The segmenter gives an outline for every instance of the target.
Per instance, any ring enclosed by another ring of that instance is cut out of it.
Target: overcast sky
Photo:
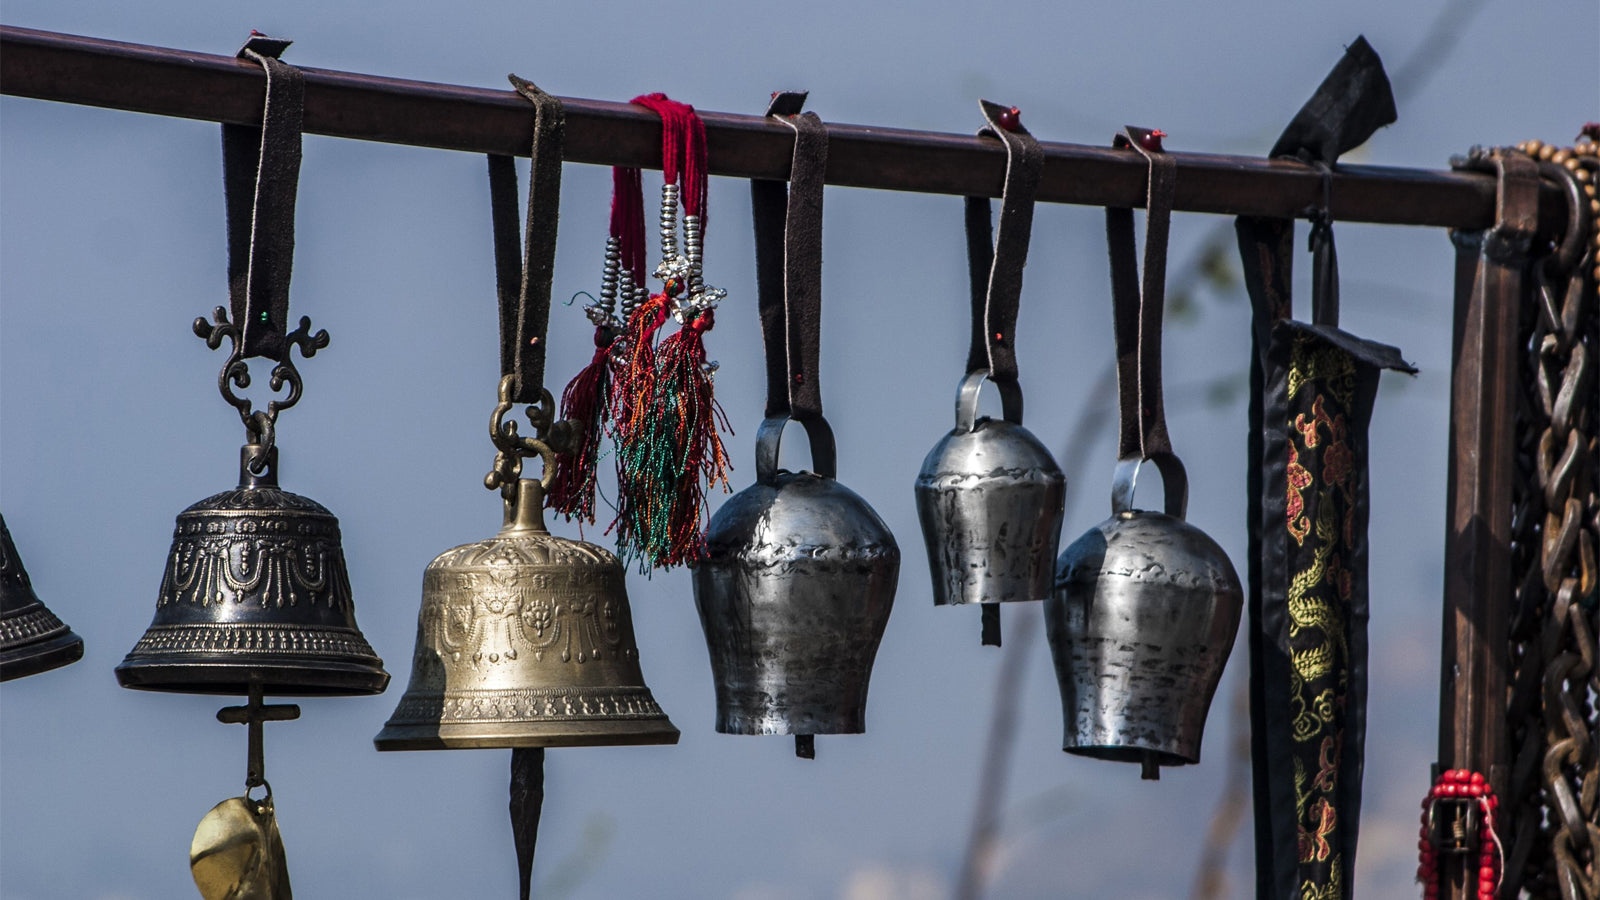
[[[0,502],[38,592],[87,642],[79,664],[5,685],[0,695],[0,894],[9,900],[153,900],[194,895],[185,853],[200,816],[243,786],[245,732],[213,719],[219,700],[120,690],[111,672],[149,623],[176,512],[234,483],[241,425],[214,389],[221,361],[187,324],[227,298],[217,126],[6,97],[0,109]],[[839,444],[839,477],[874,505],[897,535],[904,557],[897,601],[874,673],[866,736],[819,738],[816,761],[796,760],[790,740],[717,735],[708,662],[686,572],[629,580],[646,680],[684,736],[678,747],[552,750],[537,881],[542,897],[923,900],[948,896],[961,860],[1002,651],[979,647],[977,610],[934,608],[910,488],[924,453],[947,430],[966,345],[966,274],[959,199],[830,188],[826,208],[822,392]],[[301,65],[498,88],[511,70],[560,95],[621,100],[655,89],[708,110],[760,113],[772,89],[804,87],[825,120],[969,133],[979,126],[978,97],[1016,105],[1039,138],[1103,145],[1123,123],[1164,128],[1168,149],[1261,154],[1353,38],[1363,32],[1395,73],[1429,36],[1443,2],[1059,3],[760,2],[275,4],[6,0],[4,23],[229,55],[252,29],[297,40],[286,59]],[[383,697],[303,701],[300,721],[267,726],[267,762],[298,897],[514,897],[515,867],[506,814],[507,751],[381,754],[370,745],[408,678],[422,567],[439,551],[495,532],[500,501],[480,486],[493,455],[483,428],[494,403],[497,345],[485,162],[477,155],[307,137],[291,310],[330,330],[332,346],[301,366],[306,398],[279,421],[282,483],[340,516],[360,624],[395,679]],[[1397,346],[1423,370],[1414,380],[1385,375],[1374,420],[1371,738],[1358,886],[1365,899],[1414,897],[1414,813],[1435,747],[1452,249],[1440,230],[1340,225],[1347,329]],[[1241,638],[1213,711],[1201,764],[1141,783],[1136,767],[1063,755],[1059,698],[1041,633],[1034,633],[1019,705],[1022,715],[991,897],[1184,897],[1226,768],[1232,703],[1246,668]],[[1564,143],[1600,111],[1599,14],[1593,2],[1454,3],[1452,52],[1398,85],[1400,120],[1361,151],[1363,162],[1438,168],[1470,146],[1535,138]],[[1037,211],[1017,344],[1030,429],[1060,452],[1085,411],[1112,401],[1093,388],[1112,351],[1101,211],[1051,206]],[[1191,517],[1244,565],[1244,397],[1248,309],[1236,287],[1195,290],[1189,313],[1169,316],[1166,369],[1172,436],[1192,475]],[[731,423],[736,486],[749,484],[763,392],[746,185],[712,180],[706,280],[730,291],[708,344]],[[610,182],[604,168],[572,165],[565,170],[556,299],[597,289]],[[1078,443],[1063,545],[1106,515],[1113,444],[1104,430]],[[590,354],[589,329],[577,305],[552,312],[550,381],[556,391]],[[1172,270],[1183,268],[1221,219],[1180,214],[1173,223]],[[1247,822],[1230,860],[1234,893],[1245,894],[1250,870]],[[1037,606],[1005,609],[1011,633]]]

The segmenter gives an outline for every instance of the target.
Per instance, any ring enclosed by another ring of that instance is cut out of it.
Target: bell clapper
[[[996,603],[982,603],[981,608],[981,627],[982,631],[981,640],[982,645],[1000,647],[1002,643],[1001,636],[1001,625],[1000,606]]]
[[[286,721],[300,718],[300,708],[297,704],[265,705],[263,685],[253,683],[249,687],[248,702],[246,706],[225,707],[215,714],[219,722],[231,724],[245,724],[248,728],[248,748],[246,790],[266,785],[264,776],[263,723],[267,721]]]
[[[1141,779],[1155,781],[1160,780],[1160,765],[1154,752],[1146,750],[1142,752],[1140,760],[1141,768]]]
[[[811,734],[799,734],[795,736],[795,750],[797,758],[808,759],[815,759],[815,735]]]

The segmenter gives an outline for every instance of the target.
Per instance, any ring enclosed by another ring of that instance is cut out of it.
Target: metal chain
[[[1597,444],[1600,393],[1596,389],[1596,353],[1600,351],[1600,291],[1597,287],[1600,208],[1594,189],[1600,174],[1600,146],[1592,139],[1565,150],[1529,141],[1516,148],[1542,162],[1543,174],[1567,187],[1572,213],[1564,241],[1535,264],[1534,306],[1522,316],[1526,355],[1517,427],[1518,461],[1512,548],[1516,589],[1510,626],[1508,720],[1514,755],[1505,796],[1514,823],[1501,896],[1600,900],[1600,720],[1595,713],[1600,692],[1600,666],[1596,666],[1597,594],[1600,590],[1600,448]]]

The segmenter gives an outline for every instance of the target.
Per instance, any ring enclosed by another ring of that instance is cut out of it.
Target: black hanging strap
[[[1131,126],[1116,137],[1116,147],[1136,149],[1149,163],[1145,250],[1141,289],[1132,209],[1107,207],[1106,218],[1114,312],[1120,416],[1119,460],[1156,459],[1172,454],[1164,413],[1161,379],[1161,338],[1167,246],[1176,175],[1176,162],[1159,149],[1160,134]]]
[[[530,82],[511,75],[510,82],[536,109],[530,150],[531,164],[526,219],[526,243],[519,253],[517,178],[512,157],[492,153],[488,158],[494,237],[497,290],[499,306],[501,375],[516,375],[511,397],[513,403],[538,404],[542,398],[547,332],[557,237],[564,138],[564,109],[560,101]]]
[[[987,370],[990,381],[1015,384],[1018,376],[1014,342],[1020,294],[1030,238],[1034,201],[1044,162],[1043,150],[1017,118],[1017,111],[986,101],[979,102],[989,126],[978,133],[999,138],[1008,152],[997,238],[991,232],[989,199],[981,197],[966,197],[965,211],[972,304],[972,330],[966,371]],[[1007,419],[1020,422],[1020,410],[1007,410]]]
[[[237,55],[258,63],[266,70],[266,97],[262,126],[229,124],[221,126],[228,235],[230,312],[242,331],[242,358],[263,357],[279,362],[285,358],[289,292],[294,244],[294,214],[300,162],[304,85],[301,71],[277,59],[291,42],[254,33]]]
[[[785,415],[805,423],[822,419],[819,379],[821,260],[821,239],[824,179],[828,152],[826,127],[815,113],[801,113],[805,92],[779,92],[774,94],[767,114],[795,130],[796,138],[789,184],[768,180],[751,180],[757,259],[758,298],[767,360],[768,383],[767,418]]]

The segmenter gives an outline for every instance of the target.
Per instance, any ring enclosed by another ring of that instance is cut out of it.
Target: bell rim
[[[21,678],[66,666],[81,659],[85,652],[82,638],[63,625],[63,631],[47,638],[0,651],[0,682]]]
[[[1079,756],[1107,761],[1141,764],[1147,754],[1155,755],[1158,767],[1173,767],[1199,764],[1200,756],[1198,750],[1191,756],[1169,749],[1129,744],[1082,744],[1066,743],[1062,748],[1064,752]]]
[[[332,661],[322,658],[281,657],[271,661],[243,661],[220,653],[181,661],[127,658],[114,670],[119,683],[124,688],[157,692],[208,695],[247,695],[251,686],[260,686],[267,696],[368,696],[384,693],[392,677],[381,668],[381,659],[376,666],[353,661]]]
[[[372,741],[379,752],[446,750],[677,745],[682,732],[663,715],[658,717],[583,721],[505,723],[498,727],[433,725],[386,725]]]

